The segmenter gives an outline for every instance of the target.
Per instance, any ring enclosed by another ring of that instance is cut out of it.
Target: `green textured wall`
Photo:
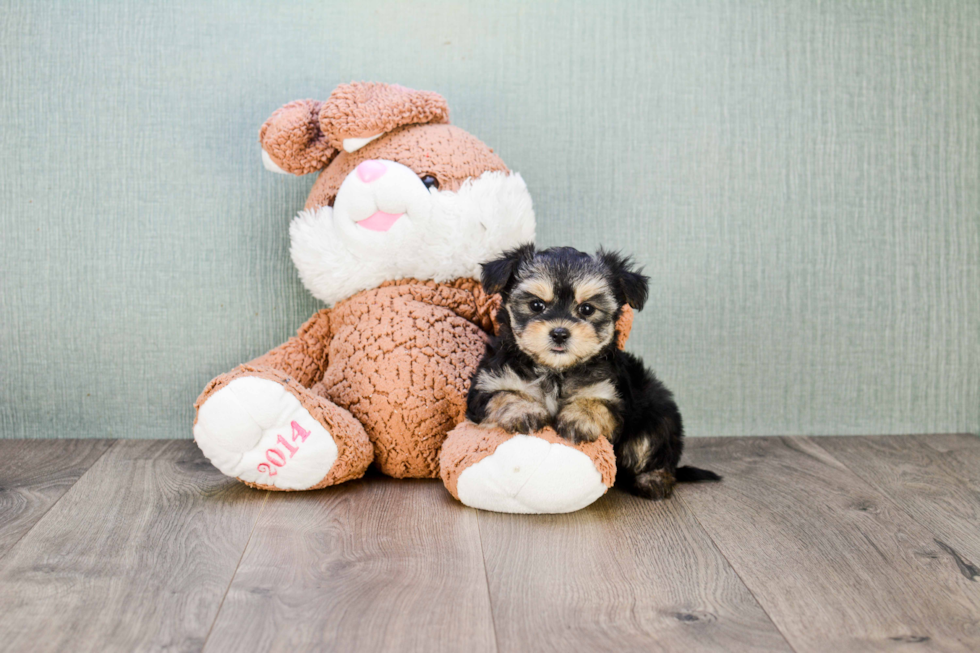
[[[980,431],[980,2],[747,2],[720,0],[657,2],[419,2],[267,3],[86,0],[53,4],[3,2],[0,20],[0,432],[4,437],[190,437],[193,400],[209,378],[281,342],[319,306],[300,285],[289,259],[287,226],[314,180],[267,174],[260,165],[256,131],[269,112],[291,99],[326,96],[336,83],[358,79],[387,81],[442,92],[449,100],[455,122],[482,138],[525,176],[536,202],[540,245],[615,246],[633,251],[656,281],[649,307],[639,318],[632,344],[676,392],[691,435],[871,433]]]

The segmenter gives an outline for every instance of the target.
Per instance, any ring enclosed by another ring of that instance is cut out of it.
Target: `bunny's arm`
[[[268,368],[278,370],[293,378],[306,388],[311,387],[322,379],[328,363],[328,352],[332,334],[330,323],[330,309],[322,309],[301,326],[294,337],[263,355],[251,361],[247,365],[258,368]]]

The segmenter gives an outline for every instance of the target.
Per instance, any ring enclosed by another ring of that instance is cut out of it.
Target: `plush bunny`
[[[512,437],[464,424],[465,399],[471,377],[493,332],[499,297],[486,294],[479,284],[480,264],[521,243],[533,241],[535,224],[530,195],[520,174],[512,173],[494,151],[470,134],[448,123],[448,106],[440,95],[387,84],[355,83],[338,86],[326,101],[298,100],[278,109],[259,132],[264,166],[274,171],[301,175],[320,171],[304,208],[290,225],[291,256],[307,289],[332,307],[318,311],[291,339],[258,358],[212,380],[198,399],[193,434],[203,453],[223,472],[257,488],[281,490],[315,489],[360,477],[370,464],[393,477],[440,477],[440,459],[452,469],[444,477],[454,495],[464,500],[474,482],[484,495],[514,494],[512,487],[489,487],[500,480],[488,471],[487,460],[505,462],[528,453],[528,468],[543,464],[541,443],[559,453],[552,464],[560,478],[547,499],[533,498],[521,512],[553,512],[582,506],[569,504],[569,492],[599,478],[603,491],[612,484],[612,449],[603,441],[584,451],[547,435],[527,436],[506,448]],[[476,481],[459,480],[465,468],[481,464]],[[448,432],[459,424],[453,449],[442,452]],[[469,428],[478,430],[476,437],[462,437]],[[592,502],[595,483],[585,495]]]

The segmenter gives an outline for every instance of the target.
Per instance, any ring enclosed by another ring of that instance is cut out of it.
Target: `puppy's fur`
[[[498,338],[492,341],[472,380],[466,417],[477,424],[500,427],[508,431],[529,433],[551,424],[563,438],[578,444],[604,436],[613,443],[618,465],[616,485],[638,496],[657,500],[670,495],[676,481],[717,480],[721,477],[707,470],[677,466],[682,453],[683,421],[671,392],[634,356],[616,348],[616,322],[625,304],[641,311],[648,296],[648,281],[625,256],[600,250],[594,257],[569,247],[536,251],[533,245],[523,245],[482,266],[482,282],[486,292],[502,294]]]

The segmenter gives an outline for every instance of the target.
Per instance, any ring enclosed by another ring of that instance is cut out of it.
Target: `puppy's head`
[[[538,252],[529,244],[507,252],[500,258],[482,265],[482,283],[487,293],[501,293],[504,311],[502,317],[509,325],[517,346],[539,364],[556,369],[564,369],[591,358],[613,343],[616,325],[622,306],[627,304],[640,311],[648,295],[648,278],[638,272],[628,257],[600,250],[594,257],[570,247],[552,248]]]

